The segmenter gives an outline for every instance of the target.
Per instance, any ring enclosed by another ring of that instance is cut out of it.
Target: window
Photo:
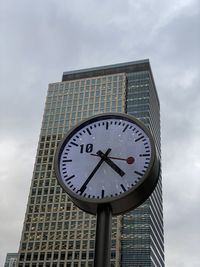
[[[87,243],[88,241],[87,240],[83,240],[82,246],[85,250],[87,247]]]
[[[20,253],[20,261],[24,261],[25,255],[23,252],[21,255]]]
[[[67,258],[68,260],[72,259],[72,252],[68,252]],[[71,266],[71,265],[70,264],[70,266]]]
[[[46,258],[48,260],[52,259],[51,258],[51,254],[52,253],[48,252]]]
[[[41,253],[40,256],[40,260],[44,260],[44,258],[45,254],[43,253]]]
[[[68,245],[68,249],[73,249],[73,241],[69,241]]]
[[[33,256],[33,260],[35,260],[35,262],[38,258],[38,253],[34,253]]]
[[[82,259],[86,259],[86,252],[82,252],[81,260]]]
[[[65,260],[65,252],[61,252],[60,258],[61,260]]]
[[[111,251],[111,259],[113,259],[117,256],[116,255],[115,251]]]
[[[66,250],[67,249],[67,245],[66,241],[63,241],[61,245],[61,249]]]
[[[94,255],[94,253],[95,252],[91,251],[89,253],[89,259],[93,259]]]
[[[90,242],[90,249],[93,249],[94,247],[95,242],[92,240]]]
[[[28,253],[26,257],[26,260],[29,261],[31,260],[31,253]]]
[[[79,251],[75,251],[74,256],[75,259],[79,259]]]
[[[58,250],[59,250],[60,244],[60,242],[55,242],[55,249]]]
[[[55,260],[59,259],[58,258],[58,253],[54,253],[53,258]]]

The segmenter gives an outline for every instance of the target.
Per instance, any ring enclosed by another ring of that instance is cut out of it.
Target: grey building
[[[143,60],[131,62],[62,73],[62,81],[50,84],[48,90],[33,175],[19,250],[18,266],[23,267],[27,266],[76,267],[93,266],[96,221],[95,217],[85,213],[75,207],[57,183],[53,167],[54,153],[59,142],[68,130],[79,121],[92,115],[104,112],[121,112],[133,115],[143,122],[151,131],[154,137],[158,152],[160,157],[160,105],[149,61]],[[121,216],[113,217],[112,233],[111,266],[135,267],[164,266],[163,210],[162,205],[162,181],[160,176],[159,182],[154,192],[146,202],[135,210]]]
[[[4,266],[5,267],[16,267],[17,266],[16,263],[18,254],[16,253],[7,253],[6,260]]]

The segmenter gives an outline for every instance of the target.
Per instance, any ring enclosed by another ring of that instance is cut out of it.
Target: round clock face
[[[148,131],[141,123],[129,116],[120,114],[103,114],[91,118],[83,122],[69,132],[59,147],[56,159],[56,171],[59,182],[66,192],[70,195],[77,205],[87,211],[94,213],[98,203],[119,203],[119,199],[126,200],[126,195],[133,194],[134,188],[137,188],[147,178],[155,160],[155,150],[152,138]],[[84,203],[95,206],[88,210]],[[116,211],[112,213],[121,213],[122,211]]]

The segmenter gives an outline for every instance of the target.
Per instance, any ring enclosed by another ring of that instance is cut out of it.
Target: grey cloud
[[[5,258],[5,252],[18,250],[19,241],[29,189],[44,105],[48,83],[60,80],[63,71],[146,58],[150,58],[151,64],[161,103],[162,143],[165,225],[166,266],[180,267],[194,267],[199,266],[198,255],[199,232],[198,228],[199,216],[199,170],[200,166],[199,155],[200,113],[199,74],[199,1],[191,0],[169,2],[155,0],[151,1],[143,0],[139,2],[131,1],[94,1],[90,0],[82,1],[37,1],[33,2],[20,0],[16,2],[7,1],[2,4],[1,29],[1,37],[0,51],[1,55],[0,116],[1,129],[0,133],[1,141],[5,145],[13,140],[16,148],[15,161],[11,155],[11,151],[0,170],[1,187],[0,192],[4,200],[0,203],[1,214],[6,214],[0,223],[2,256],[1,261]]]

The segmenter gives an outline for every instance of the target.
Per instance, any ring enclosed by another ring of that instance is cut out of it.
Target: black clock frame
[[[76,206],[85,211],[91,214],[96,214],[99,207],[107,205],[109,206],[113,215],[117,215],[122,214],[131,210],[137,207],[143,203],[151,194],[156,186],[159,178],[160,168],[160,162],[157,156],[157,153],[153,138],[148,128],[140,121],[134,117],[126,114],[118,113],[105,113],[96,115],[82,121],[70,130],[62,140],[59,145],[55,156],[54,165],[56,176],[60,185],[63,189],[70,197]],[[145,173],[137,183],[132,188],[125,192],[117,196],[110,197],[106,197],[101,199],[95,198],[90,198],[84,197],[73,192],[67,188],[62,180],[60,172],[59,164],[62,152],[66,144],[71,137],[78,131],[82,128],[94,122],[108,119],[119,119],[123,121],[127,121],[135,124],[145,132],[148,137],[150,141],[151,149],[151,156],[149,165]]]

